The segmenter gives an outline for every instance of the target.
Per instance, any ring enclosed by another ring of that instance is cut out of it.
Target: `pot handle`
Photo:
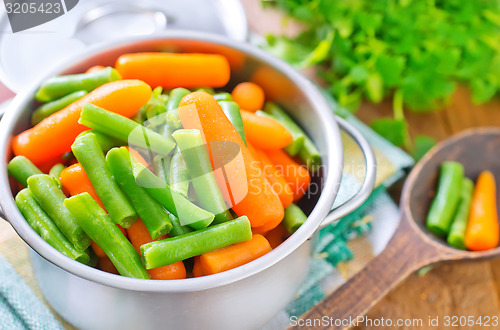
[[[364,181],[356,195],[355,195],[345,203],[330,211],[324,220],[320,225],[317,230],[318,231],[326,226],[350,213],[363,204],[369,197],[373,189],[375,183],[377,171],[376,170],[376,159],[373,151],[370,145],[364,136],[353,126],[344,119],[336,115],[336,119],[341,129],[345,131],[350,136],[351,136],[361,149],[365,158],[366,168],[366,173]]]

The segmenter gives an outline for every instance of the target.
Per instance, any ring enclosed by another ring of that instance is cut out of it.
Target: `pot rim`
[[[21,238],[36,252],[48,261],[76,276],[107,286],[133,291],[154,292],[189,292],[205,290],[230,284],[258,273],[272,266],[293,252],[309,238],[316,230],[330,210],[339,188],[343,166],[343,147],[338,124],[329,105],[315,85],[285,62],[251,45],[212,34],[178,30],[171,30],[148,36],[130,37],[90,48],[83,53],[77,54],[48,72],[43,79],[34,82],[30,87],[16,96],[5,116],[0,123],[0,154],[4,155],[4,161],[0,162],[0,197],[0,204],[6,217]],[[6,166],[11,153],[11,134],[22,113],[22,109],[26,108],[42,80],[68,69],[83,59],[120,47],[143,41],[164,40],[187,40],[206,42],[226,46],[261,60],[280,72],[305,93],[313,105],[320,120],[317,127],[325,135],[326,143],[324,159],[328,165],[324,172],[326,179],[320,196],[306,222],[282,244],[265,255],[247,264],[215,275],[177,280],[160,281],[136,279],[112,274],[84,265],[65,256],[48,244],[31,228],[17,208],[10,185]]]

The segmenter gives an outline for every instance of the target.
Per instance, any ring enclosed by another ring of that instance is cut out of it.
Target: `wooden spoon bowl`
[[[302,317],[308,319],[316,319],[326,315],[341,320],[347,320],[362,316],[391,290],[414,271],[429,265],[444,262],[463,260],[478,260],[500,256],[500,247],[486,251],[477,252],[458,250],[448,245],[445,240],[434,235],[425,226],[426,217],[431,203],[435,195],[440,163],[447,161],[457,161],[463,164],[466,176],[475,181],[482,170],[490,170],[496,177],[497,191],[500,192],[500,128],[480,128],[466,131],[442,142],[431,150],[412,170],[404,186],[401,199],[401,219],[393,237],[384,250],[363,269],[336,291]],[[334,329],[340,329],[346,326],[335,326]],[[500,208],[497,195],[497,207]]]

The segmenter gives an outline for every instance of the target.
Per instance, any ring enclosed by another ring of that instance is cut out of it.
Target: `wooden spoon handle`
[[[326,298],[301,318],[306,319],[321,319],[325,316],[331,317],[338,322],[345,320],[354,320],[358,317],[364,316],[366,312],[404,279],[416,270],[438,260],[440,254],[433,245],[428,244],[416,233],[406,219],[402,219],[393,237],[385,249],[362,270],[332,294]],[[324,327],[330,329],[344,329],[347,321],[344,321],[344,325]]]

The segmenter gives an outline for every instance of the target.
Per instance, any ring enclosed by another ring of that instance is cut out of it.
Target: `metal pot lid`
[[[13,33],[7,17],[5,7],[0,5],[0,81],[15,92],[19,92],[32,81],[37,79],[59,62],[89,46],[128,36],[147,35],[168,29],[197,30],[224,35],[239,41],[247,41],[248,33],[247,22],[243,8],[238,0],[106,0],[85,0],[78,3],[75,7],[56,19],[24,31]]]

